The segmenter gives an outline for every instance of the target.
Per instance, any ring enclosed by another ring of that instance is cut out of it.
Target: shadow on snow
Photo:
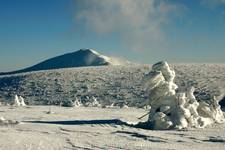
[[[128,125],[127,123],[122,121],[118,119],[107,119],[109,120],[105,119],[107,120],[76,120],[60,121],[24,121],[22,122],[29,123],[33,123],[46,124],[50,124],[65,125],[88,125],[103,124],[108,124],[123,125]]]

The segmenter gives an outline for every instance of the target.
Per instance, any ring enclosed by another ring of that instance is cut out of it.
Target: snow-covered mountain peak
[[[47,70],[65,68],[79,67],[96,66],[115,65],[125,65],[129,63],[127,62],[117,58],[108,57],[103,55],[92,49],[80,49],[80,50],[62,55],[51,58],[46,60],[42,62],[32,66],[24,69],[11,72],[0,73],[0,75],[4,75],[11,74],[26,72],[43,70]]]
[[[93,53],[97,55],[100,55],[96,50],[85,48],[81,49],[80,50],[80,51],[84,51]]]
[[[109,65],[126,65],[131,63],[129,61],[125,61],[119,58],[113,57],[109,57],[101,54],[95,50],[91,49],[84,48],[79,50],[87,53],[91,53],[95,55],[101,59]]]
[[[79,50],[87,53],[91,53],[99,57],[100,58],[104,59],[105,61],[106,62],[107,62],[112,65],[113,65],[111,58],[112,60],[112,58],[105,56],[101,54],[95,50],[91,49],[86,49],[84,48]]]

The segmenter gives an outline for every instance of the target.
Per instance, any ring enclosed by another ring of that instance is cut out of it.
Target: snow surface
[[[91,108],[84,107],[76,108],[71,108],[47,106],[15,107],[4,106],[0,108],[1,109],[0,116],[5,116],[5,119],[19,120],[22,123],[12,126],[0,126],[0,149],[5,150],[11,149],[22,150],[32,149],[35,150],[79,149],[98,150],[102,149],[113,150],[123,149],[128,150],[147,150],[151,149],[156,150],[168,149],[181,150],[179,149],[186,150],[195,149],[202,150],[223,150],[225,147],[225,124],[217,124],[211,127],[204,129],[172,130],[164,131],[155,131],[136,128],[125,125],[123,122],[138,122],[138,117],[147,112],[145,109],[125,108],[127,109]],[[50,110],[55,113],[49,114],[45,113]]]
[[[14,75],[0,76],[0,99],[9,101],[12,100],[15,94],[20,95],[25,98],[25,102],[30,105],[37,104],[44,104],[42,105],[53,104],[58,105],[63,101],[74,101],[77,99],[83,103],[89,102],[90,97],[96,97],[103,106],[110,106],[113,102],[115,106],[121,105],[121,103],[125,103],[129,106],[142,107],[148,98],[145,89],[142,85],[142,79],[151,69],[151,65],[133,65],[131,66],[111,66],[89,67],[61,69],[18,74]],[[225,64],[171,64],[176,73],[175,83],[180,87],[188,85],[194,86],[195,90],[194,94],[198,100],[203,100],[210,104],[214,96],[218,99],[223,99],[225,91]]]
[[[63,149],[139,149],[145,150],[154,149],[168,149],[187,150],[192,149],[217,150],[221,150],[225,148],[225,124],[216,124],[204,129],[189,128],[184,130],[173,130],[157,131],[140,129],[131,125],[141,121],[147,121],[148,117],[138,119],[149,111],[147,109],[129,108],[132,107],[145,107],[149,98],[143,86],[143,78],[150,70],[151,65],[133,65],[131,66],[107,66],[61,69],[46,71],[42,71],[12,75],[0,76],[0,96],[1,102],[12,102],[16,94],[21,95],[25,100],[26,104],[31,105],[36,104],[41,105],[49,105],[54,104],[59,106],[27,106],[23,107],[5,106],[0,106],[0,115],[2,124],[0,126],[0,149],[15,149],[19,150],[30,149],[48,150]],[[198,100],[202,100],[210,104],[215,95],[217,99],[223,99],[225,90],[225,64],[173,64],[172,66],[176,73],[175,83],[180,87],[188,85],[193,85],[196,89],[194,95]],[[96,99],[101,106],[105,106],[107,108],[91,107],[59,107],[64,101],[69,102],[73,101],[78,106],[82,106],[82,103],[96,102]],[[124,106],[125,108],[114,107],[116,106]]]

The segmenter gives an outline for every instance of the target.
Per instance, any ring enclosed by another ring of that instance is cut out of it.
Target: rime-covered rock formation
[[[13,101],[12,105],[15,106],[26,106],[25,101],[24,103],[24,98],[21,96],[15,95],[14,101]]]
[[[151,107],[148,120],[148,121],[144,124],[153,129],[159,129],[159,130],[176,128],[179,129],[190,127],[204,128],[204,127],[213,123],[220,123],[224,122],[224,118],[223,113],[220,108],[217,101],[215,99],[214,104],[210,105],[204,102],[198,102],[195,98],[194,93],[194,87],[188,87],[181,89],[174,83],[175,73],[169,66],[166,62],[160,62],[153,65],[150,73],[145,76],[143,80],[146,86],[146,90],[149,95],[149,100],[148,102]]]
[[[82,104],[80,100],[79,101],[77,97],[74,102],[74,107],[78,107],[82,106]]]
[[[7,120],[3,117],[0,117],[0,125],[2,126],[15,125],[20,123],[17,121],[11,120]]]
[[[96,97],[91,98],[93,99],[93,101],[91,105],[93,107],[101,107],[101,105],[97,99]]]
[[[86,105],[86,106],[91,107],[101,107],[101,105],[97,99],[97,98],[93,96],[91,99],[91,102],[88,102]]]

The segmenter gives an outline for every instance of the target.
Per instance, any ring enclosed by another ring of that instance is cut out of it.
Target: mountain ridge
[[[122,64],[122,62],[114,58],[111,58],[103,55],[92,49],[80,49],[80,50],[68,53],[50,58],[34,65],[33,66],[18,70],[14,71],[6,72],[0,72],[0,75],[9,75],[13,74],[29,72],[34,71],[39,71],[56,69],[69,68],[77,67],[96,66],[118,65],[120,65]]]

